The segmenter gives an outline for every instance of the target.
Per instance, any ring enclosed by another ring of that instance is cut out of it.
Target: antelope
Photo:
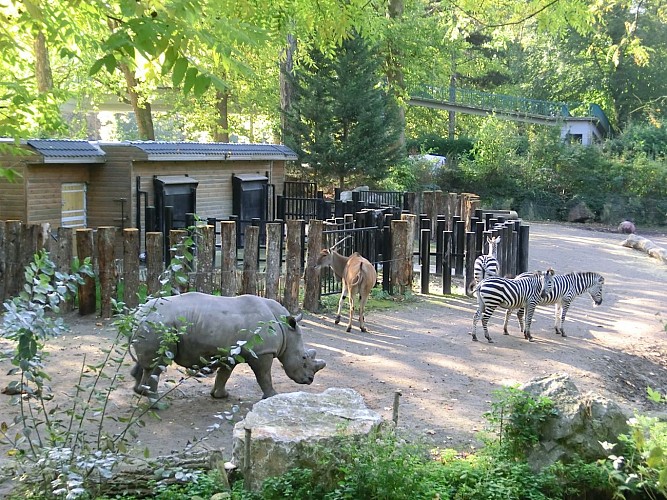
[[[337,277],[342,280],[342,291],[339,301],[335,324],[340,323],[342,304],[347,293],[349,301],[349,319],[346,332],[351,332],[355,295],[359,295],[359,323],[361,332],[366,332],[364,311],[371,289],[376,285],[377,275],[374,265],[356,251],[348,257],[337,252],[332,249],[322,249],[314,269],[320,270],[324,266],[329,266]]]

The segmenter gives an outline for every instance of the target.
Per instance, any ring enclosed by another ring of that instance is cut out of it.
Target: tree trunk
[[[219,116],[216,125],[217,125],[214,134],[214,140],[217,142],[229,142],[229,132],[228,107],[229,93],[218,90],[216,92],[216,106]]]
[[[35,62],[35,74],[37,82],[37,88],[40,93],[45,93],[49,91],[53,88],[53,80],[46,40],[43,32],[39,31],[36,35],[33,43]]]
[[[403,72],[399,62],[400,57],[390,50],[387,62],[387,78],[390,89],[397,88],[402,91],[405,90],[405,85]],[[396,19],[402,17],[404,10],[404,0],[390,0],[388,8],[389,18]],[[398,111],[401,130],[399,138],[399,146],[404,149],[406,143],[405,132],[405,106],[400,106]],[[394,47],[394,50],[398,51],[398,47]]]
[[[127,86],[127,91],[130,102],[134,111],[139,133],[139,139],[144,140],[155,140],[155,135],[152,117],[151,106],[149,102],[140,103],[140,97],[137,90],[138,82],[134,73],[127,64],[121,62],[120,66],[125,78]]]
[[[289,78],[293,73],[293,57],[297,47],[296,39],[294,35],[288,33],[284,53],[284,57],[281,61],[280,66],[280,90],[281,112],[281,135],[280,142],[285,143],[286,125],[286,117],[291,107],[293,90],[291,82]]]

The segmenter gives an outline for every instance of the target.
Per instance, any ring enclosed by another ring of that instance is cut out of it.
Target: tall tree
[[[308,67],[302,66],[296,71],[292,109],[288,116],[288,134],[285,141],[298,152],[301,162],[309,164],[314,176],[322,182],[333,181],[342,188],[351,183],[379,179],[386,176],[388,168],[401,158],[402,151],[398,141],[401,131],[401,126],[396,103],[383,88],[379,60],[375,52],[361,37],[357,36],[343,42],[342,46],[330,57],[318,51],[311,52],[312,66]]]

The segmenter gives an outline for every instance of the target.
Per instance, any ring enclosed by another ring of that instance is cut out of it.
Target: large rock
[[[620,223],[618,227],[618,231],[619,233],[628,234],[635,234],[636,232],[636,228],[632,221],[626,220],[625,220]]]
[[[590,461],[607,457],[608,453],[599,442],[617,443],[619,434],[627,433],[629,429],[627,422],[631,415],[626,414],[617,404],[594,393],[581,394],[567,374],[554,374],[546,377],[534,379],[520,388],[537,398],[541,396],[548,397],[554,404],[558,414],[545,422],[539,432],[539,442],[528,455],[528,461],[533,469],[538,470],[557,461],[569,462],[577,456]]]
[[[233,432],[233,462],[244,472],[245,440],[245,429],[251,429],[250,462],[251,466],[250,477],[245,479],[252,489],[258,489],[266,478],[280,475],[293,467],[313,467],[317,462],[317,447],[324,446],[328,448],[335,447],[343,437],[363,437],[379,429],[383,421],[381,415],[367,408],[360,394],[351,389],[331,388],[318,395],[301,392],[281,394],[259,401],[241,422],[236,423]]]
[[[575,205],[569,210],[568,217],[568,222],[585,222],[589,220],[594,219],[595,215],[590,209],[585,202],[581,201]]]

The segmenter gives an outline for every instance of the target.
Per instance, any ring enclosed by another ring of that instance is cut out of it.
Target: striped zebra
[[[475,260],[473,270],[473,280],[468,287],[467,294],[469,296],[473,296],[475,290],[481,281],[486,278],[498,275],[499,264],[497,258],[497,249],[502,237],[498,236],[496,237],[487,237],[488,249],[488,253],[480,256]]]
[[[601,305],[603,298],[603,291],[604,277],[598,273],[592,272],[573,272],[554,276],[553,285],[552,289],[546,298],[540,300],[539,305],[555,305],[554,318],[554,327],[556,334],[566,337],[563,326],[567,312],[574,298],[586,292],[590,294],[595,306]],[[504,334],[508,335],[508,324],[512,311],[510,308],[506,313],[504,325]],[[523,314],[516,312],[522,332],[523,330],[523,323],[522,318]],[[519,275],[516,279],[523,279],[531,274],[529,273],[524,273]]]
[[[541,299],[547,296],[552,289],[554,272],[551,268],[544,272],[539,271],[521,279],[510,279],[498,277],[491,277],[482,281],[476,290],[478,303],[478,307],[473,319],[472,339],[477,342],[476,329],[478,320],[481,318],[485,336],[489,343],[493,342],[488,332],[488,323],[489,319],[497,307],[512,309],[519,309],[518,314],[526,316],[524,335],[529,341],[533,340],[530,334],[530,326],[535,308]]]

